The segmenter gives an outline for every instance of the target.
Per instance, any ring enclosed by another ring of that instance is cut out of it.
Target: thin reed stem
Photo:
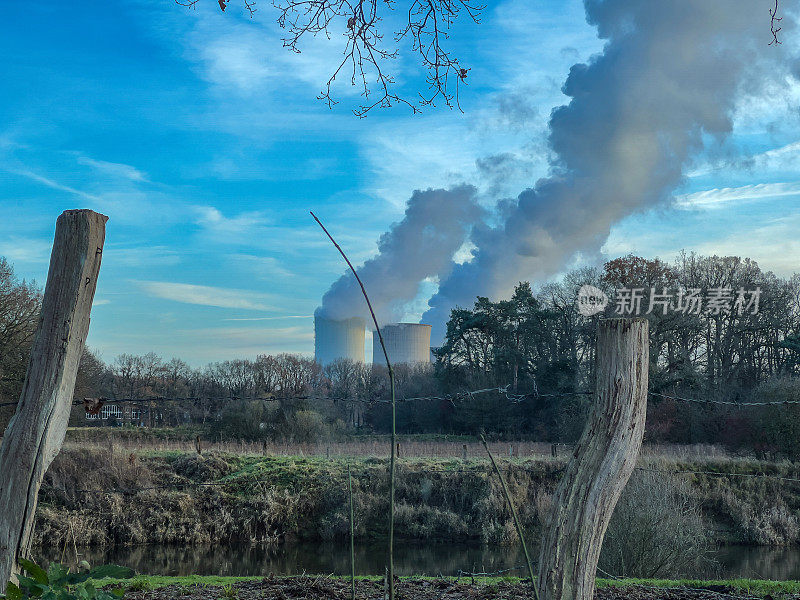
[[[350,554],[351,576],[351,600],[355,600],[355,569],[354,546],[354,510],[352,484],[352,479],[350,466],[348,463],[348,479],[349,501],[350,523]]]
[[[349,267],[360,287],[368,307],[384,356],[387,367],[390,382],[392,413],[392,424],[390,466],[390,500],[388,566],[388,591],[389,600],[394,600],[394,571],[393,556],[394,534],[395,504],[395,478],[396,456],[396,402],[394,373],[376,316],[365,288],[356,270],[345,253],[333,237],[314,213],[310,211],[311,215],[339,252]]]
[[[516,510],[512,501],[504,478],[496,463],[482,432],[480,438],[483,445],[487,452],[494,470],[500,481],[505,498],[512,514],[514,522],[524,553],[534,593],[536,600],[539,600],[539,597],[531,560],[527,547],[523,531]]]

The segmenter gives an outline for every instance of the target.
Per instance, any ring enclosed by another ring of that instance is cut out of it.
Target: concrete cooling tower
[[[409,364],[430,362],[430,350],[431,326],[426,324],[404,323],[384,325],[381,330],[389,358],[393,365],[403,363]],[[385,361],[377,333],[373,331],[373,363],[381,363]]]
[[[357,362],[365,362],[365,323],[363,319],[358,317],[342,320],[333,320],[315,316],[315,361],[324,366],[340,358],[347,359]]]

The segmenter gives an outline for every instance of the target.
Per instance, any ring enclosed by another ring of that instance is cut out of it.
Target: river
[[[277,546],[248,545],[184,546],[140,546],[108,548],[77,548],[79,558],[93,565],[112,563],[129,566],[141,573],[171,575],[286,575],[308,573],[331,573],[343,575],[350,573],[348,543],[323,543],[293,542]],[[417,543],[397,542],[395,548],[396,572],[400,575],[457,575],[461,571],[491,573],[516,567],[512,574],[525,575],[524,556],[518,548],[444,543]],[[716,550],[713,564],[697,572],[681,574],[686,577],[702,579],[719,578],[749,578],[783,580],[800,580],[800,547],[780,548],[743,546],[725,546]],[[383,574],[386,550],[384,542],[358,542],[355,553],[357,575]],[[65,555],[61,549],[40,549],[37,557],[44,562],[57,561],[75,562],[75,549],[68,548]]]

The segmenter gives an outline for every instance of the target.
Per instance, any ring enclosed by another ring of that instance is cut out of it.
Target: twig
[[[389,600],[394,600],[394,574],[393,555],[395,500],[396,440],[396,416],[395,383],[394,373],[377,319],[365,288],[356,270],[342,249],[314,213],[310,211],[311,215],[321,228],[339,252],[352,272],[361,289],[376,329],[387,366],[390,383],[392,415],[390,468],[390,507],[388,567],[389,591]]]
[[[496,463],[482,432],[480,438],[489,457],[494,470],[500,481],[505,498],[512,514],[515,525],[524,553],[534,593],[536,600],[539,600],[538,592],[533,570],[532,564],[525,540],[523,530],[519,521],[517,514],[506,485],[505,480]]]
[[[355,600],[355,569],[354,546],[354,510],[353,503],[352,480],[350,466],[348,463],[348,480],[349,500],[350,522],[350,552],[351,574],[351,600]]]
[[[777,45],[782,43],[778,38],[777,34],[781,31],[781,27],[776,27],[777,22],[781,21],[783,17],[777,17],[778,7],[778,0],[775,0],[775,4],[774,8],[769,9],[769,13],[771,17],[771,23],[770,25],[771,33],[773,36],[773,40],[767,45]]]

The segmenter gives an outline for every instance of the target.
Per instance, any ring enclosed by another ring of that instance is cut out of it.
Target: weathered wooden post
[[[604,535],[616,504],[635,466],[644,433],[647,400],[649,332],[647,319],[612,319],[600,321],[597,338],[596,391],[593,408],[585,429],[575,449],[553,499],[550,520],[544,530],[540,552],[538,582],[539,600],[592,600],[595,586],[595,575]]]
[[[45,472],[63,444],[72,402],[77,370],[88,332],[91,308],[101,261],[107,217],[89,210],[68,210],[58,218],[40,319],[23,388],[15,415],[9,424],[0,447],[0,591],[4,590],[18,560],[28,555],[39,487]]]

